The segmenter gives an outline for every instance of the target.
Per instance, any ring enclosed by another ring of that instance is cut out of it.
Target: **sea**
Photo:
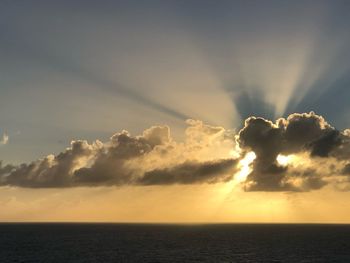
[[[61,263],[72,262],[205,262],[330,262],[339,262],[350,263],[350,225],[314,224],[137,224],[71,223],[1,223],[0,228],[0,262],[57,262]]]

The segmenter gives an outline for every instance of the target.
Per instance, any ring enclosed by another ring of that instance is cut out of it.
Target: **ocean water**
[[[0,224],[0,262],[134,262],[294,262],[350,262],[350,225],[251,224],[178,225],[158,224],[38,224],[7,224]]]

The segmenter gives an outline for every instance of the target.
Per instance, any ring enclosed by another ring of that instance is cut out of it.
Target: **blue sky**
[[[295,112],[313,111],[326,117],[329,122],[341,130],[350,126],[350,60],[349,1],[115,1],[1,1],[0,11],[0,135],[6,133],[9,137],[8,143],[0,146],[0,158],[5,162],[26,162],[51,153],[56,153],[67,147],[71,139],[106,140],[112,133],[125,129],[135,134],[152,125],[164,124],[171,125],[174,137],[184,127],[186,118],[200,119],[210,124],[233,128],[241,127],[243,118],[253,115],[274,119]]]

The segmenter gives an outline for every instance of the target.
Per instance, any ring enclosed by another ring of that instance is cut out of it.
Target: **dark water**
[[[350,225],[315,225],[261,224],[185,225],[112,224],[0,224],[0,262],[127,262],[350,262]]]

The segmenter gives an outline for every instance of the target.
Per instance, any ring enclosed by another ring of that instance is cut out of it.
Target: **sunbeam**
[[[40,220],[75,221],[192,222],[198,221],[253,222],[350,222],[349,203],[345,201],[350,193],[350,59],[350,1],[343,0],[295,1],[268,0],[264,1],[80,1],[42,1],[29,0],[25,1],[1,1],[0,11],[0,221],[33,221]]]
[[[256,158],[256,156],[254,152],[248,152],[244,157],[244,158],[239,161],[239,165],[238,166],[239,170],[235,175],[234,177],[237,182],[244,182],[249,174],[252,170],[252,169],[251,165]]]

